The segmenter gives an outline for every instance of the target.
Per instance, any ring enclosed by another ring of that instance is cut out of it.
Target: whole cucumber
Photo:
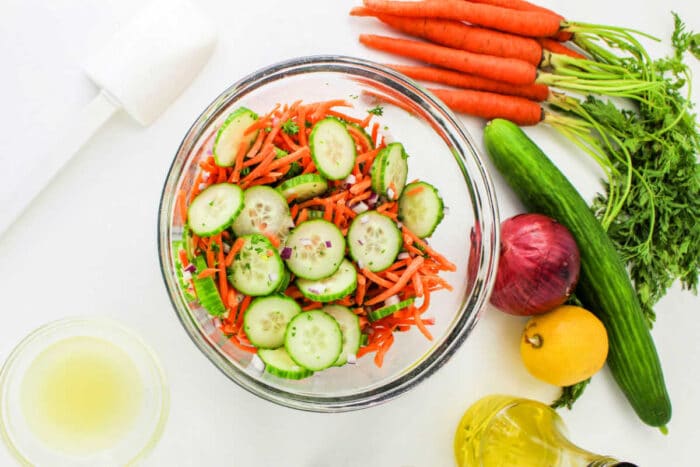
[[[615,379],[641,420],[650,426],[663,427],[670,421],[672,409],[657,352],[634,289],[626,270],[614,246],[582,197],[562,173],[541,150],[518,126],[507,120],[497,119],[488,123],[484,133],[484,141],[490,157],[507,182],[530,211],[545,214],[557,220],[571,231],[575,238],[580,251],[581,263],[580,279],[575,293],[585,307],[594,313],[605,325],[609,339],[608,365]]]

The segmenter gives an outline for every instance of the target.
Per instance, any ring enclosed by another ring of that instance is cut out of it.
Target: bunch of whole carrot
[[[430,90],[455,111],[489,119],[497,117],[506,118],[521,125],[532,125],[542,122],[561,123],[561,117],[546,110],[540,105],[553,99],[550,87],[579,92],[635,98],[657,86],[619,66],[593,61],[564,43],[576,34],[598,33],[601,38],[614,37],[629,39],[627,31],[565,21],[561,15],[523,0],[424,0],[420,1],[364,0],[364,6],[354,8],[350,15],[376,18],[392,28],[422,40],[406,39],[361,33],[359,40],[368,47],[427,63],[420,66],[388,65],[413,79],[451,86],[451,90],[439,87]]]

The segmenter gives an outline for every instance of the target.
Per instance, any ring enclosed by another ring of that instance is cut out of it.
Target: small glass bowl
[[[384,402],[405,392],[434,373],[458,349],[474,326],[488,298],[495,274],[498,251],[498,214],[492,183],[476,147],[467,132],[448,108],[418,84],[387,68],[367,61],[342,56],[313,56],[299,58],[270,66],[240,80],[217,97],[196,120],[185,136],[172,163],[163,188],[159,214],[158,235],[161,270],[177,316],[196,345],[223,373],[243,388],[263,398],[288,407],[319,412],[337,412],[364,408]],[[355,365],[328,369],[300,381],[282,379],[262,371],[251,355],[235,347],[217,327],[204,309],[187,301],[178,284],[171,245],[182,238],[183,221],[176,211],[178,193],[193,185],[200,160],[206,157],[206,147],[216,129],[233,109],[243,105],[262,115],[279,103],[291,103],[298,100],[307,103],[344,98],[354,106],[342,111],[361,119],[379,102],[384,112],[378,119],[384,133],[403,144],[409,156],[409,180],[419,178],[437,187],[449,211],[430,239],[430,244],[457,265],[457,271],[443,276],[455,289],[432,294],[430,308],[423,316],[436,318],[430,329],[434,337],[430,342],[417,331],[399,333],[381,368],[376,367],[371,356],[360,358]]]
[[[169,411],[169,391],[165,375],[156,355],[138,335],[115,321],[106,318],[84,317],[63,319],[45,324],[28,335],[11,352],[0,371],[0,427],[4,441],[15,458],[23,465],[49,465],[53,467],[92,467],[122,465],[131,465],[146,456],[158,442],[162,434]],[[25,374],[31,365],[41,353],[53,344],[75,337],[88,337],[108,341],[126,354],[133,364],[143,384],[143,396],[135,420],[126,433],[107,448],[87,453],[81,453],[59,450],[46,444],[33,433],[22,410],[21,392]]]

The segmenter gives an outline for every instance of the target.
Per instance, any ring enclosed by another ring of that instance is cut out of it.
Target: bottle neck
[[[637,467],[636,465],[628,462],[621,462],[613,458],[605,456],[596,456],[595,458],[590,460],[586,467]]]

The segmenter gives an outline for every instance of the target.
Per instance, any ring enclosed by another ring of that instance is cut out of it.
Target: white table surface
[[[160,275],[156,247],[156,218],[160,190],[179,140],[202,108],[230,83],[262,66],[298,55],[344,53],[388,62],[388,57],[363,48],[356,40],[360,32],[387,31],[374,20],[347,17],[348,10],[360,0],[247,1],[197,0],[219,27],[219,46],[198,79],[153,126],[144,129],[119,113],[74,159],[0,241],[0,295],[3,320],[0,326],[0,356],[2,360],[25,334],[42,323],[68,315],[85,314],[103,315],[119,319],[144,335],[160,356],[170,380],[172,406],[164,437],[143,465],[156,466],[232,465],[243,466],[452,466],[452,432],[464,410],[481,396],[498,392],[551,401],[559,389],[533,379],[520,362],[517,342],[524,321],[489,309],[467,342],[441,370],[409,393],[383,406],[357,412],[332,415],[297,412],[256,398],[227,379],[189,341],[173,312]],[[46,153],[49,142],[94,94],[96,89],[80,72],[79,61],[106,40],[139,6],[139,0],[27,0],[0,1],[0,159],[5,179],[23,176],[30,161]],[[640,423],[606,369],[596,376],[573,411],[561,411],[572,439],[581,446],[646,466],[693,465],[700,432],[700,397],[696,396],[700,380],[700,299],[676,287],[657,305],[658,321],[653,331],[675,410],[668,437]],[[670,10],[678,11],[690,26],[700,30],[700,3],[685,0],[633,1],[589,0],[585,2],[543,1],[574,20],[630,26],[667,38],[672,28]],[[527,130],[555,160],[587,198],[593,196],[599,175],[587,160],[545,127]],[[493,171],[502,219],[523,210],[497,173]],[[479,139],[483,122],[464,117],[463,122]],[[14,465],[7,450],[0,447],[0,465]],[[665,46],[649,45],[656,54],[666,51]]]

